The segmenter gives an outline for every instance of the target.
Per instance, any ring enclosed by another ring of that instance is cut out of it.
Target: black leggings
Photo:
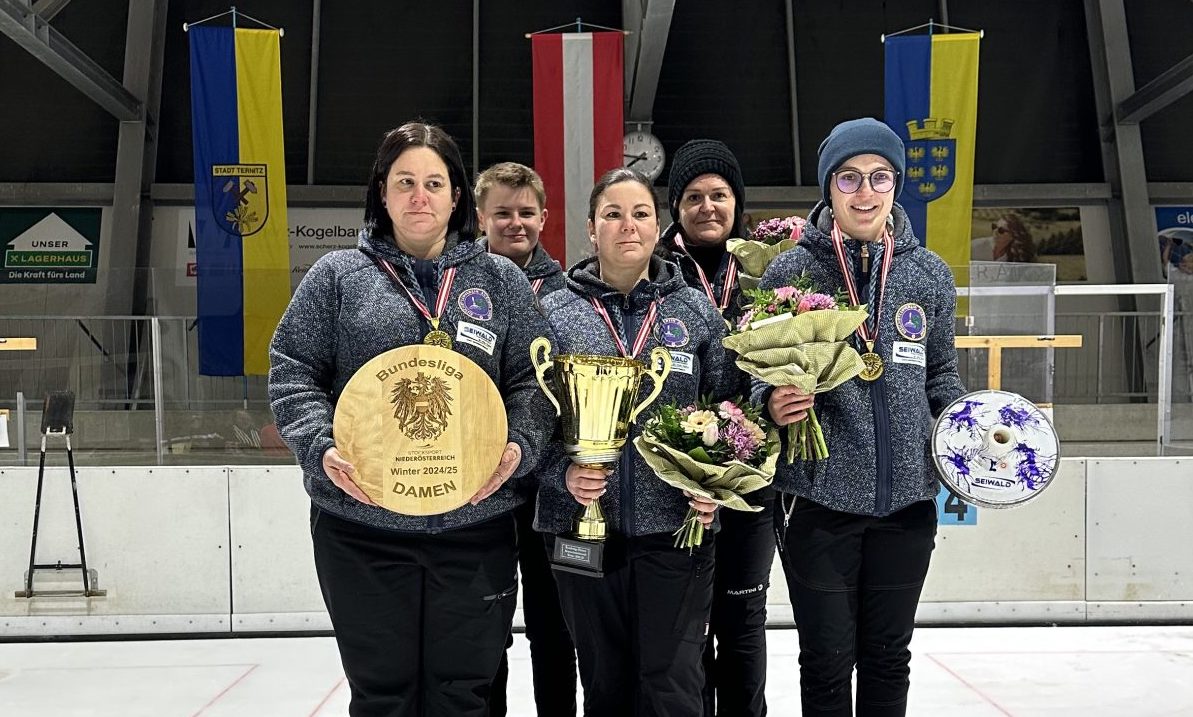
[[[526,637],[530,645],[532,679],[536,712],[539,717],[576,717],[577,671],[575,649],[562,614],[557,590],[542,536],[532,529],[535,506],[533,499],[515,509],[518,535],[518,562],[521,574],[523,611]],[[508,649],[512,644],[512,634],[492,688],[489,717],[504,717],[507,713]]]
[[[352,693],[348,712],[354,717],[425,717],[442,715],[486,717],[490,687],[510,631],[517,596],[514,517],[508,514],[477,524],[437,534],[405,534],[361,525],[313,508],[311,521],[315,564],[323,596],[333,625],[341,660]]]
[[[776,501],[773,489],[767,488],[745,496],[750,503],[763,506],[763,510],[756,513],[723,509],[719,511],[721,529],[717,534],[716,566],[709,638],[704,651],[706,679],[704,690],[704,717],[760,717],[767,713],[765,694],[767,662],[766,645],[766,601],[775,550],[775,537],[772,514]]]
[[[937,520],[933,501],[918,502],[883,518],[837,512],[805,499],[784,495],[775,512],[775,523],[799,637],[802,714],[806,717],[849,717],[852,713],[852,672],[857,668],[857,715],[867,717],[897,717],[905,715],[909,682],[910,645],[917,606],[933,549]],[[784,536],[784,517],[791,508]]]
[[[705,680],[700,657],[706,640],[713,584],[714,536],[706,532],[703,545],[691,551],[673,546],[674,536],[666,533],[627,538],[613,534],[606,543],[604,577],[596,578],[556,571],[556,578],[564,615],[576,644],[586,717],[701,717],[702,711],[701,689]],[[555,536],[546,535],[549,552]]]

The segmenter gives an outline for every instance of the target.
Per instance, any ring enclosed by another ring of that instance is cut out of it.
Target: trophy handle
[[[545,374],[552,366],[549,356],[551,349],[550,341],[544,337],[537,337],[532,342],[530,346],[531,360],[534,367],[537,380],[541,388],[555,408],[557,415],[560,415],[561,409],[558,400],[545,381]]]
[[[653,387],[649,395],[633,409],[630,415],[630,421],[635,420],[642,410],[651,404],[661,392],[665,379],[669,375],[672,363],[670,352],[662,347],[656,347],[651,351],[648,372],[653,380]],[[656,372],[655,364],[662,364]]]

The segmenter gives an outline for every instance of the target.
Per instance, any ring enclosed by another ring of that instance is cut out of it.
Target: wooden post
[[[0,338],[0,351],[9,350],[36,350],[37,346],[37,338]]]
[[[988,361],[988,389],[999,390],[1001,386],[1001,354],[1003,349],[1010,348],[1077,348],[1082,346],[1083,337],[1079,335],[1044,335],[1040,336],[1022,335],[992,335],[988,336],[955,336],[955,346],[959,349],[985,349],[989,350]]]

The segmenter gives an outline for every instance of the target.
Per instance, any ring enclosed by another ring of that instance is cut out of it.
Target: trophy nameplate
[[[556,537],[551,558],[551,565],[553,569],[582,575],[590,577],[604,577],[604,550],[605,544],[603,540],[585,539],[581,538],[573,539],[561,535]]]
[[[338,400],[332,429],[337,449],[356,469],[355,483],[379,506],[404,515],[428,515],[444,513],[464,505],[494,473],[507,443],[507,420],[503,401],[495,385],[483,369],[462,354],[432,345],[409,345],[386,351],[367,362],[352,376]]]

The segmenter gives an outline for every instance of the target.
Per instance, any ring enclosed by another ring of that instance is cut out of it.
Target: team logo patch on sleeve
[[[460,294],[458,303],[462,311],[471,318],[482,321],[492,320],[493,306],[490,297],[484,289],[478,288],[470,288]]]
[[[911,341],[919,341],[925,337],[927,330],[926,314],[923,308],[914,303],[907,303],[899,307],[896,313],[896,327],[899,334]]]
[[[679,348],[688,344],[690,337],[685,324],[679,318],[665,318],[660,320],[655,329],[656,337],[661,344],[668,348]]]

